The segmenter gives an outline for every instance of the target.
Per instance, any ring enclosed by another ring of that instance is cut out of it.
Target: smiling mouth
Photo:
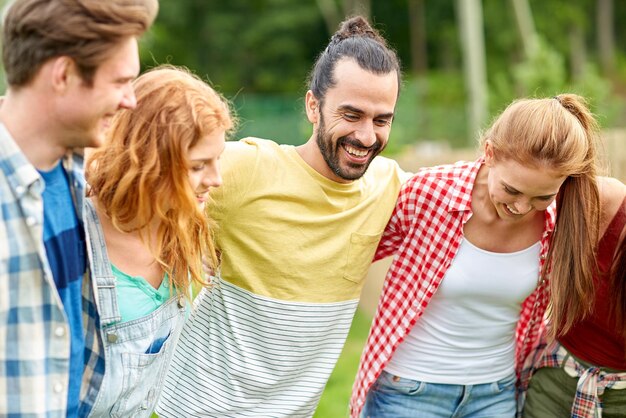
[[[525,215],[525,214],[529,212],[523,213],[519,212],[515,209],[507,204],[504,204],[504,205],[509,212],[514,215],[519,216]]]
[[[369,154],[370,150],[366,149],[359,149],[347,144],[344,144],[344,148],[349,154],[358,158],[362,158],[367,156]]]

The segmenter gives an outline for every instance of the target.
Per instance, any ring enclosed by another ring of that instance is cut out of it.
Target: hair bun
[[[382,45],[386,46],[386,41],[379,34],[376,30],[375,31],[363,16],[355,16],[348,19],[341,23],[339,30],[333,35],[331,42],[338,42],[351,37],[366,37],[374,40]]]

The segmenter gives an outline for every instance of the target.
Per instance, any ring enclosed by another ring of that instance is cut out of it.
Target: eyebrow
[[[518,190],[514,187],[510,185],[503,181],[501,181],[501,184],[511,191],[517,193],[524,194]],[[556,196],[557,193],[547,195],[535,196],[533,197],[536,198],[550,198]]]
[[[348,111],[362,115],[366,113],[362,110],[357,108],[350,105],[342,105],[340,106],[339,106],[338,110]],[[374,118],[392,118],[394,115],[393,111],[389,113],[381,114],[375,116]]]

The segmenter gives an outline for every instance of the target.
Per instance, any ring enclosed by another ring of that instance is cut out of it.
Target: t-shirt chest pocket
[[[382,231],[375,234],[365,234],[356,232],[351,234],[343,277],[346,279],[359,284],[365,277],[374,257],[378,243],[382,235]]]

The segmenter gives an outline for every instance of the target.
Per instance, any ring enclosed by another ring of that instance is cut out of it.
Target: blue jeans
[[[515,388],[515,375],[496,382],[483,384],[471,385],[438,384],[401,378],[383,371],[368,393],[362,416],[364,418],[415,418],[511,418],[515,416],[516,407]]]

